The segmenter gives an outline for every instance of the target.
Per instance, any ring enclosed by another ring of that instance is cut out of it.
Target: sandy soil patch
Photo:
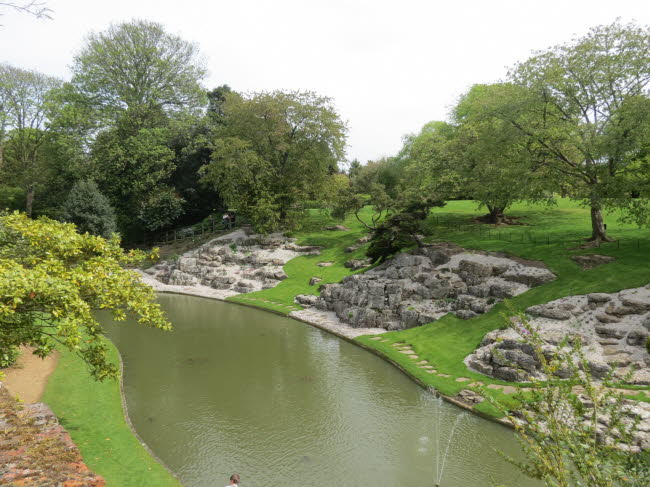
[[[44,391],[49,377],[56,367],[58,359],[58,353],[56,350],[43,360],[32,353],[31,349],[25,347],[21,347],[21,354],[15,366],[4,370],[5,378],[3,382],[7,389],[13,396],[17,396],[25,403],[34,403],[39,401]]]

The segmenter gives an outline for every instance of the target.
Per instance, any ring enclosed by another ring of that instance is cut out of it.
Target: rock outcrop
[[[631,372],[630,383],[640,385],[650,384],[650,358],[646,346],[650,330],[650,286],[625,290],[613,294],[599,293],[565,297],[545,304],[529,307],[527,312],[530,316],[530,323],[537,331],[545,343],[544,350],[550,353],[556,350],[558,345],[567,335],[580,341],[593,376],[600,379],[613,369],[616,376],[622,378]],[[496,378],[511,381],[524,381],[528,373],[543,379],[539,369],[539,364],[531,347],[524,342],[516,330],[509,328],[504,330],[495,330],[485,336],[478,349],[465,359],[465,363],[474,370]]]
[[[450,312],[465,320],[486,312],[501,299],[515,296],[524,292],[530,288],[552,280],[555,276],[541,263],[506,257],[502,254],[493,254],[485,252],[471,252],[450,244],[439,244],[419,249],[411,253],[402,253],[365,273],[348,276],[339,284],[328,284],[321,287],[320,298],[302,295],[295,298],[298,303],[325,311],[334,311],[339,319],[353,327],[376,328],[395,330],[407,328],[434,321]]]
[[[0,382],[0,427],[3,432],[0,454],[0,485],[29,486],[104,487],[105,480],[91,472],[84,463],[78,450],[65,430],[59,423],[56,417],[46,405],[41,403],[22,405],[12,398]]]
[[[228,295],[251,292],[274,287],[287,277],[283,270],[284,263],[300,255],[314,255],[319,253],[319,247],[303,247],[296,245],[294,240],[284,237],[280,234],[272,234],[267,236],[249,235],[240,230],[213,240],[183,255],[176,261],[164,261],[144,271],[162,283],[177,286],[205,286],[213,289],[222,290]]]

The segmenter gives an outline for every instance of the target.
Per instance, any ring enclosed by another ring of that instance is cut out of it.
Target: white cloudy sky
[[[163,23],[169,31],[200,44],[211,74],[206,84],[209,88],[226,83],[240,92],[279,89],[309,89],[332,97],[350,129],[348,156],[364,161],[395,153],[400,148],[402,134],[417,131],[427,121],[444,118],[457,97],[474,83],[497,81],[505,76],[508,66],[527,57],[532,50],[542,49],[587,31],[590,26],[612,22],[616,17],[650,25],[650,1],[644,0],[301,0],[47,0],[54,13],[51,22],[7,12],[0,20],[0,61],[68,78],[68,67],[88,31],[105,29],[109,24],[135,18],[145,18]]]

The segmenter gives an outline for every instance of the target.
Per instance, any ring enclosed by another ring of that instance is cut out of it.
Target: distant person
[[[225,229],[229,228],[230,224],[230,217],[228,213],[224,212],[222,219],[223,228]]]
[[[232,226],[235,226],[236,220],[236,214],[234,212],[230,212],[229,215]]]
[[[225,487],[231,487],[233,486],[238,487],[240,482],[240,476],[237,474],[232,474],[230,478],[230,483]]]

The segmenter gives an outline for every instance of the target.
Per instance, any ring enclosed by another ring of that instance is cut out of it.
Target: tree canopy
[[[105,239],[89,234],[79,234],[73,224],[60,223],[44,217],[34,220],[21,213],[0,214],[0,342],[6,347],[24,345],[34,347],[35,353],[43,357],[59,346],[72,350],[86,362],[92,375],[99,380],[117,375],[117,365],[107,361],[102,328],[93,312],[101,310],[109,310],[115,319],[122,320],[128,315],[134,315],[139,323],[163,329],[171,328],[155,300],[154,291],[142,282],[137,274],[124,267],[138,263],[147,257],[144,253],[136,251],[123,252],[118,238]]]
[[[259,228],[265,230],[276,229],[281,224],[285,227],[295,226],[310,194],[317,193],[330,175],[337,171],[339,162],[343,160],[347,128],[341,120],[330,99],[311,92],[286,92],[277,91],[244,96],[235,93],[227,94],[223,106],[225,122],[218,130],[211,162],[202,168],[204,182],[214,186],[223,196],[226,203],[246,216]]]
[[[200,83],[207,74],[201,60],[198,46],[166,31],[161,24],[141,19],[110,26],[106,31],[89,34],[86,43],[74,61],[72,83],[76,89],[87,97],[94,106],[104,113],[111,114],[129,108],[162,109],[166,111],[187,110],[202,106],[206,96]]]

